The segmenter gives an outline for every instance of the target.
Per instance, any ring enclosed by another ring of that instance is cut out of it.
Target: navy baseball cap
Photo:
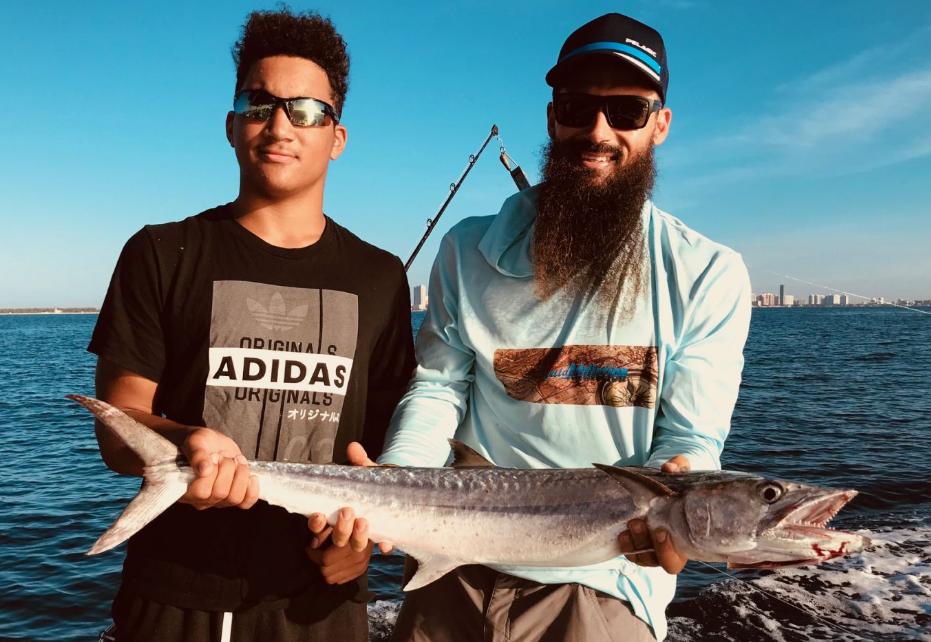
[[[669,76],[663,39],[656,30],[638,21],[618,13],[609,13],[593,20],[580,27],[569,36],[562,47],[556,64],[547,74],[545,80],[552,87],[560,86],[578,65],[595,58],[610,59],[629,66],[632,70],[640,72],[649,85],[657,90],[661,100],[665,103]]]

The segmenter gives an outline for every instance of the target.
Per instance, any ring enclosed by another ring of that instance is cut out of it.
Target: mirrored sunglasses
[[[233,108],[233,112],[259,121],[268,121],[281,106],[290,122],[296,127],[316,127],[328,125],[327,116],[335,123],[339,123],[339,117],[332,106],[325,102],[315,98],[306,97],[292,98],[282,98],[275,96],[264,90],[244,90],[235,96]]]
[[[649,120],[651,114],[662,109],[663,103],[657,100],[635,95],[616,95],[602,96],[580,93],[555,93],[553,99],[555,121],[563,126],[574,127],[585,127],[590,125],[598,112],[603,112],[610,127],[621,130],[634,130],[643,128]]]

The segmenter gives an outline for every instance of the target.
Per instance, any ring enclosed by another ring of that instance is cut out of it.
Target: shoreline
[[[796,309],[800,310],[811,309],[825,310],[848,309],[871,309],[888,308],[927,309],[931,306],[925,304],[908,306],[904,305],[886,303],[883,304],[836,305],[832,306],[816,305],[788,305],[784,306],[778,305],[763,306],[751,305],[751,309],[755,310],[772,309]]]
[[[931,307],[927,305],[916,305],[910,306],[887,304],[864,304],[839,306],[802,305],[780,306],[782,305],[764,306],[751,305],[751,309],[755,310],[772,309],[795,309],[799,310],[812,309],[855,309],[892,307],[921,309]],[[66,310],[54,309],[18,310],[14,309],[0,310],[0,316],[9,316],[82,315],[97,315],[100,311],[96,309],[78,310]],[[425,312],[426,308],[418,309],[411,308],[411,312]]]

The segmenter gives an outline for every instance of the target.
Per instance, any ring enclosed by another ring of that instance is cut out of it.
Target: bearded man
[[[650,200],[655,174],[653,149],[668,136],[672,112],[665,106],[668,75],[663,39],[652,28],[619,14],[608,14],[581,27],[568,38],[546,80],[553,88],[553,101],[547,107],[548,134],[542,184],[510,197],[496,216],[465,219],[445,236],[430,279],[430,306],[418,335],[416,372],[393,417],[381,463],[408,466],[441,466],[447,461],[449,436],[463,441],[497,465],[517,468],[588,467],[594,462],[625,466],[656,466],[669,472],[717,468],[737,396],[750,317],[749,279],[739,254],[702,236],[659,209]],[[655,640],[666,636],[665,609],[675,591],[675,576],[686,564],[663,531],[651,532],[638,520],[621,537],[618,549],[632,554],[582,569],[465,566],[406,596],[394,640]],[[370,464],[359,451],[349,458],[358,464]]]

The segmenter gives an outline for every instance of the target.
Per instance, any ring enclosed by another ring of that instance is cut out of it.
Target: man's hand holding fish
[[[314,535],[306,550],[309,558],[320,567],[321,575],[328,584],[343,584],[357,578],[365,572],[372,554],[374,545],[368,538],[368,521],[361,517],[356,518],[354,510],[349,507],[344,507],[339,512],[336,524],[331,527],[322,513],[313,513],[308,520],[308,527]]]
[[[668,574],[677,575],[683,570],[688,561],[687,557],[679,555],[665,529],[658,529],[654,532],[650,531],[644,520],[636,519],[628,522],[628,530],[620,534],[618,539],[622,551],[630,561],[642,566],[652,567],[661,566]],[[677,455],[662,465],[662,471],[668,473],[684,473],[692,470],[688,458],[683,455]],[[647,551],[642,553],[628,554],[635,551]]]
[[[181,449],[197,476],[190,484],[187,491],[179,500],[201,510],[212,507],[220,508],[237,506],[242,509],[251,508],[259,498],[259,486],[258,479],[250,474],[246,459],[235,441],[229,437],[209,428],[197,428],[191,432],[182,444]]]

